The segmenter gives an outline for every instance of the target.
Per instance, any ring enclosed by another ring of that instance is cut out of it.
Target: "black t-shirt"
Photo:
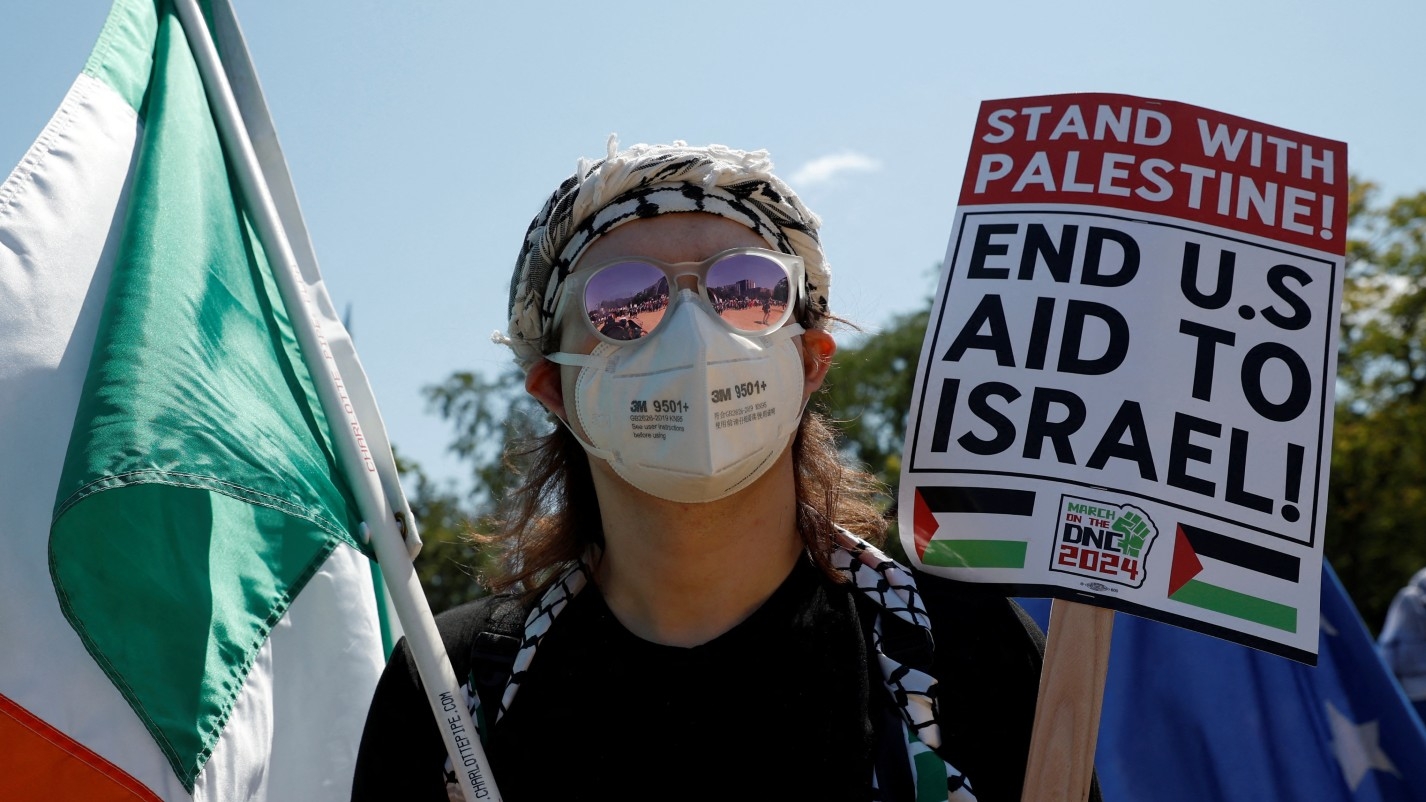
[[[597,588],[589,586],[569,603],[540,645],[510,709],[493,730],[487,753],[501,792],[509,801],[606,799],[669,800],[748,798],[839,800],[866,800],[869,796],[871,732],[865,704],[860,633],[846,588],[822,583],[816,569],[804,561],[753,615],[716,639],[692,648],[659,645],[634,636],[612,615]]]
[[[642,641],[612,616],[596,586],[588,586],[561,612],[540,645],[510,709],[484,741],[491,772],[507,802],[619,799],[869,800],[874,753],[886,746],[876,737],[889,717],[878,667],[866,657],[867,608],[850,586],[833,583],[804,559],[768,601],[746,620],[713,641],[688,649]],[[1007,600],[971,586],[918,576],[933,621],[937,645],[932,673],[938,678],[944,755],[971,778],[980,802],[1018,802],[1032,724],[1044,638],[1032,621]],[[353,800],[445,800],[444,744],[403,643],[399,644],[373,698],[354,776]],[[470,672],[470,647],[490,613],[485,599],[442,613],[436,620],[458,678]]]

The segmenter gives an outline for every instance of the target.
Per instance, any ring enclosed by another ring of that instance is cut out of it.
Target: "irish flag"
[[[371,565],[358,547],[359,518],[333,442],[350,424],[325,416],[274,273],[220,140],[194,58],[168,0],[117,0],[91,56],[47,127],[0,188],[0,692],[0,800],[346,800],[360,728],[385,657]],[[210,0],[208,21],[266,174],[321,334],[344,380],[343,396],[361,423],[368,461],[398,495],[388,445],[364,376],[322,284],[245,47],[226,0]]]

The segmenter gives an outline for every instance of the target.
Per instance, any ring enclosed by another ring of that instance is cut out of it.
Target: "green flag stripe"
[[[268,265],[240,209],[197,73],[176,17],[166,16],[159,28],[155,74],[146,104],[145,132],[134,169],[128,215],[68,453],[57,508],[62,510],[96,483],[111,485],[170,475],[172,484],[199,484],[305,516],[349,540],[351,497],[340,480],[324,417]]]
[[[928,544],[922,559],[924,564],[938,567],[1001,568],[1024,568],[1028,543],[1024,541],[982,540],[951,540],[935,539]]]
[[[154,0],[141,0],[137,2],[115,2],[83,71],[87,75],[108,84],[136,111],[140,108],[147,89],[152,68],[152,53],[158,22]]]
[[[200,489],[150,483],[96,495],[58,520],[52,531],[50,568],[62,608],[88,649],[135,710],[189,791],[223,730],[255,655],[298,591],[327,558],[336,542],[301,519]],[[114,537],[112,547],[96,541]]]
[[[908,748],[914,764],[916,777],[916,802],[939,802],[948,796],[948,780],[945,761],[913,735],[910,735]]]
[[[1297,612],[1295,608],[1282,604],[1197,580],[1190,580],[1169,598],[1176,601],[1289,632],[1297,632]]]
[[[384,656],[389,659],[394,649],[395,641],[392,624],[387,607],[387,593],[378,562],[372,561],[369,566],[373,582],[375,602]]]
[[[169,10],[158,16],[152,0],[119,0],[87,68],[139,109],[144,125],[131,170],[127,216],[116,224],[122,234],[58,489],[50,542],[50,570],[64,613],[94,657],[151,732],[181,781],[190,791],[214,747],[265,638],[295,597],[340,541],[355,545],[356,507],[334,456],[325,419],[266,259],[244,215],[180,24]],[[151,57],[152,74],[141,80],[137,74]]]

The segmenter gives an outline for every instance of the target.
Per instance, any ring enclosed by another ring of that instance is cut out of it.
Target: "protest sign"
[[[1017,595],[1042,595],[1093,604],[1191,628],[1307,662],[1314,662],[1347,208],[1346,145],[1185,104],[1111,94],[1074,94],[988,101],[982,105],[940,282],[916,375],[899,499],[903,546],[918,568],[962,580],[994,583]]]

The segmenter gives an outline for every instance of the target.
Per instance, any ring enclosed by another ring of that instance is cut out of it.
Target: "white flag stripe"
[[[83,74],[74,83],[54,116],[0,191],[0,367],[0,439],[6,450],[0,461],[0,542],[5,543],[5,559],[0,561],[0,644],[0,692],[122,769],[166,799],[187,799],[187,794],[137,716],[90,656],[60,611],[48,571],[48,531],[67,443],[92,349],[96,326],[119,234],[106,226],[122,208],[122,193],[139,128],[135,111],[108,86]],[[73,225],[75,221],[107,221],[101,226]]]
[[[993,513],[969,512],[932,514],[939,526],[932,538],[932,543],[943,540],[987,540],[1017,542],[1026,542],[1029,534],[1007,528],[1004,522],[1007,516]]]
[[[385,664],[369,645],[381,642],[367,558],[347,546],[339,546],[305,587],[270,634],[258,656],[211,758],[198,778],[193,797],[196,802],[224,800],[345,800],[350,797],[351,771],[369,696]],[[273,760],[279,755],[304,755],[302,760]],[[366,596],[353,591],[355,586],[367,590]]]
[[[1294,582],[1213,558],[1206,557],[1200,554],[1199,558],[1204,570],[1193,579],[1290,606],[1301,591],[1301,582]],[[1302,582],[1310,581],[1310,577],[1299,577]]]

